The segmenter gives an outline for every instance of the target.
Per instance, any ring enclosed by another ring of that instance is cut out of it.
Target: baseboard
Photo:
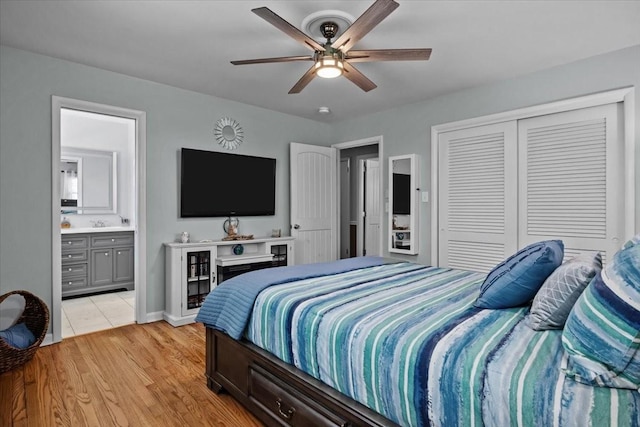
[[[158,321],[163,320],[163,316],[164,312],[163,311],[159,311],[157,312],[147,313],[147,316],[146,323],[149,323]]]
[[[176,317],[169,314],[165,312],[163,318],[166,321],[170,324],[175,327],[182,326],[188,324],[194,323],[196,315],[195,314],[187,316],[181,317]]]
[[[53,338],[53,334],[51,333],[47,333],[44,338],[40,346],[46,346],[50,345],[54,343]]]

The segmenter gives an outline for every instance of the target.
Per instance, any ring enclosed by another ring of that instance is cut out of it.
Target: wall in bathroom
[[[61,147],[78,148],[105,151],[113,151],[117,153],[117,189],[118,197],[116,214],[109,215],[85,214],[63,214],[60,218],[66,217],[71,223],[73,228],[80,227],[91,227],[94,221],[104,221],[106,225],[121,225],[120,216],[133,220],[135,208],[135,121],[128,119],[73,110],[63,109],[61,113]]]

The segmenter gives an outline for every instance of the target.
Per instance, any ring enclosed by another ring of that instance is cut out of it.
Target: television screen
[[[410,181],[411,175],[405,174],[393,173],[393,207],[392,205],[393,214],[410,215],[410,198],[411,194]]]
[[[263,216],[275,214],[275,193],[276,159],[209,151],[181,148],[181,217]]]

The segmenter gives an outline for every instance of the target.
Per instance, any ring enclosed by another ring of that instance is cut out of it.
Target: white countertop
[[[133,227],[127,226],[128,227],[120,226],[109,226],[105,227],[84,227],[61,229],[61,234],[68,234],[91,233],[117,232],[131,231],[135,231]]]

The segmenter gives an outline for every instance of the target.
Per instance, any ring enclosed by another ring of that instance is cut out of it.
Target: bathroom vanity
[[[118,289],[134,290],[134,231],[128,227],[106,227],[104,228],[73,228],[61,230],[62,278],[62,298]]]

